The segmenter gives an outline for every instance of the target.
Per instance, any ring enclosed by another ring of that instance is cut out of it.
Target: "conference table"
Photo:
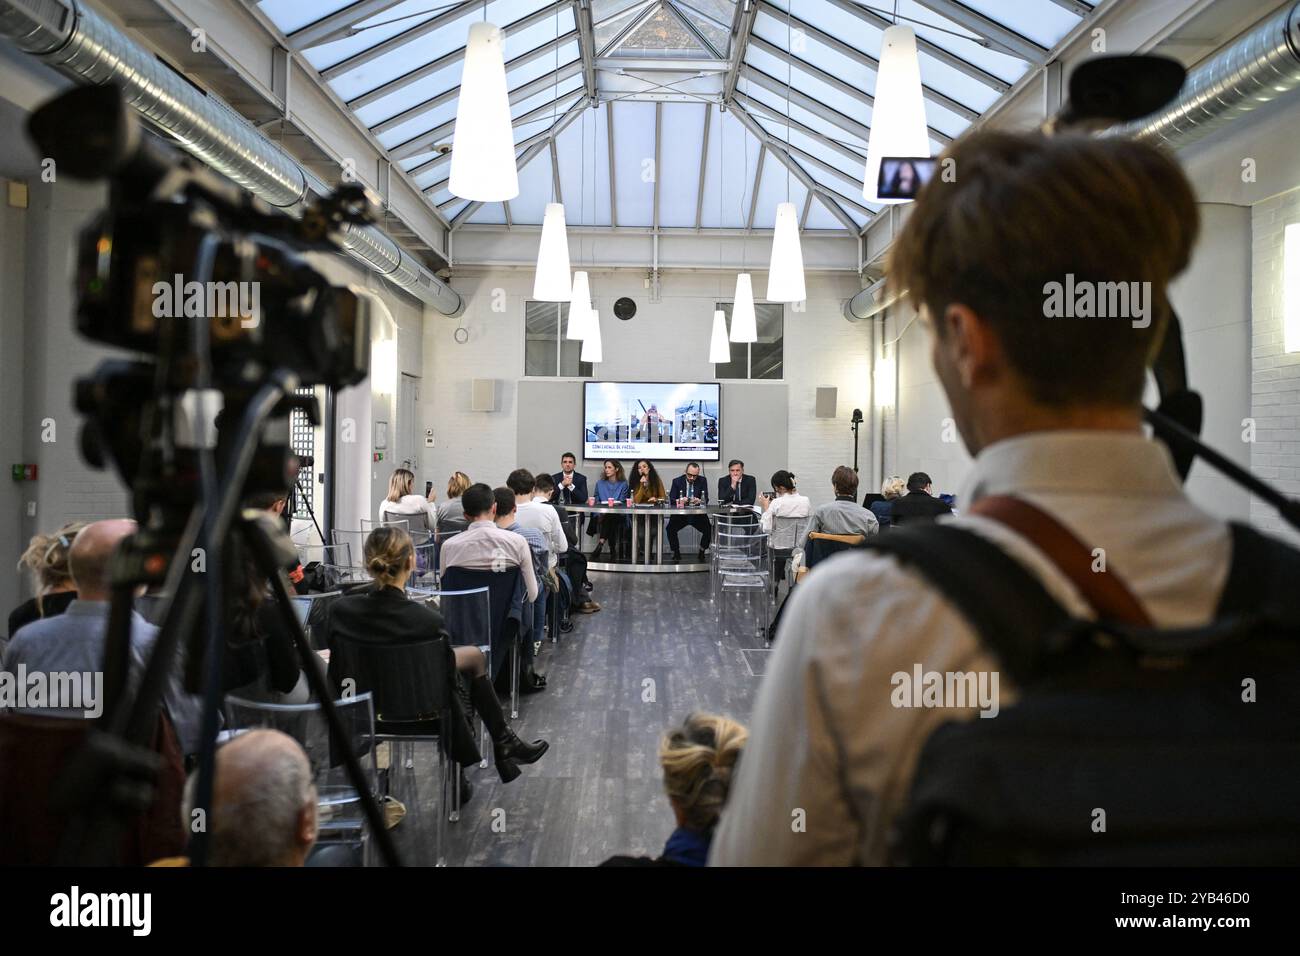
[[[714,523],[713,515],[736,512],[731,506],[695,506],[677,507],[670,505],[635,505],[631,507],[621,504],[611,506],[606,504],[586,505],[565,505],[566,510],[573,514],[584,514],[598,517],[609,514],[633,518],[645,517],[645,521],[632,520],[631,536],[632,560],[628,562],[614,561],[589,561],[588,567],[593,570],[623,572],[660,573],[708,571],[711,567],[707,561],[665,562],[664,552],[667,548],[665,533],[668,520],[674,516],[704,516]],[[640,528],[642,524],[653,527],[657,546],[653,560],[643,559],[640,553]]]

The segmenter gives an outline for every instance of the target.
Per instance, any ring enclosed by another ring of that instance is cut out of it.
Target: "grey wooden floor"
[[[448,824],[448,865],[589,866],[616,854],[658,854],[673,827],[672,813],[663,792],[656,754],[661,731],[694,709],[716,711],[747,722],[767,651],[756,635],[724,636],[709,600],[709,574],[647,575],[592,572],[595,599],[604,609],[593,615],[575,615],[575,629],[556,646],[545,644],[536,667],[549,676],[546,692],[522,698],[516,732],[527,740],[542,736],[550,742],[550,751],[509,785],[501,783],[494,768],[468,770],[475,793],[456,824]],[[430,745],[423,745],[416,759],[418,794],[395,792],[408,805],[408,816],[391,832],[408,866],[434,864],[435,784]]]

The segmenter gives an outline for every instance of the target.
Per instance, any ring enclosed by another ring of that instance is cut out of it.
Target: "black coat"
[[[718,504],[755,505],[757,498],[757,486],[755,478],[750,475],[742,475],[738,494],[733,495],[731,476],[727,475],[719,479],[718,486]]]
[[[910,521],[930,521],[940,515],[951,514],[951,507],[945,502],[922,491],[915,491],[893,501],[890,508],[890,527],[898,527]]]
[[[574,487],[570,490],[562,488],[562,482],[564,477],[563,472],[552,475],[556,488],[555,501],[560,504],[577,504],[586,505],[589,495],[587,477],[575,471],[572,477]]]

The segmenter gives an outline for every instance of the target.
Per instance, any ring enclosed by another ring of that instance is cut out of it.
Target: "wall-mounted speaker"
[[[475,412],[493,412],[497,410],[497,379],[472,379],[471,410]]]
[[[837,387],[818,387],[816,391],[815,414],[816,418],[835,418],[837,405]]]

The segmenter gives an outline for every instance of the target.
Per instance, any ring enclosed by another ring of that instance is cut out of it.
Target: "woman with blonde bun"
[[[8,635],[11,639],[20,628],[33,621],[62,614],[77,595],[68,562],[68,557],[72,542],[80,530],[85,526],[85,522],[74,522],[65,525],[55,532],[35,535],[30,541],[18,564],[19,571],[27,569],[32,572],[35,596],[13,610],[8,617]]]
[[[741,724],[724,716],[708,713],[692,713],[679,726],[669,730],[660,741],[659,756],[666,792],[678,825],[666,842],[662,855],[658,858],[618,856],[605,861],[602,866],[705,866],[713,833],[725,805],[738,763],[748,738],[748,730]]]

